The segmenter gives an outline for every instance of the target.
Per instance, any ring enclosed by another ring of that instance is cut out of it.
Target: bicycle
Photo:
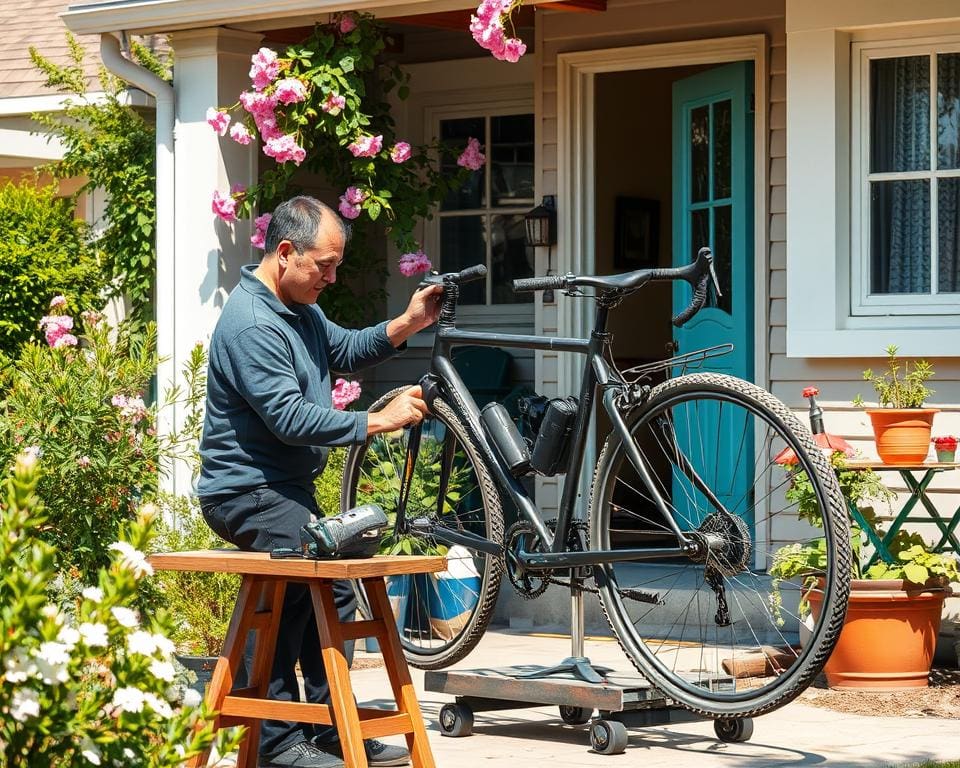
[[[443,285],[442,303],[429,370],[420,380],[430,413],[422,425],[375,437],[347,454],[341,500],[345,508],[373,500],[392,517],[388,543],[394,553],[458,553],[453,607],[431,616],[438,583],[415,579],[396,592],[402,641],[409,664],[426,669],[445,667],[469,654],[487,628],[504,574],[522,596],[535,597],[561,579],[594,580],[605,617],[628,658],[650,682],[673,700],[700,714],[723,720],[756,716],[788,703],[812,682],[833,649],[845,616],[851,563],[850,529],[836,476],[809,433],[782,403],[754,384],[723,374],[687,372],[725,349],[706,349],[620,372],[611,358],[608,312],[651,281],[684,280],[693,286],[692,301],[672,322],[681,326],[707,303],[710,286],[719,294],[710,250],[704,247],[690,265],[601,277],[570,274],[514,280],[514,291],[558,290],[571,297],[583,297],[585,288],[596,302],[595,324],[589,339],[472,332],[455,328],[459,287],[486,274],[482,264],[454,273],[427,275],[422,285]],[[464,344],[552,350],[586,355],[576,411],[537,468],[566,476],[556,521],[545,522],[521,479],[533,470],[510,427],[481,413],[450,360],[451,347]],[[820,511],[822,560],[806,572],[774,586],[764,572],[775,549],[797,530],[795,510],[783,494],[801,470],[810,479]],[[575,514],[584,453],[596,395],[614,427],[595,462],[588,521]],[[811,636],[799,649],[792,633],[803,620],[810,589],[823,590],[822,611],[805,619]],[[515,505],[519,520],[504,531],[504,502]],[[789,471],[777,461],[789,449],[797,460]],[[717,457],[724,445],[732,465],[720,468]],[[383,408],[401,389],[383,396],[371,410]],[[759,657],[763,675],[747,677]],[[668,377],[654,386],[649,379],[658,372]]]

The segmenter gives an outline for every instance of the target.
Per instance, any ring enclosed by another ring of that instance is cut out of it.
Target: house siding
[[[749,0],[712,5],[685,0],[609,0],[605,13],[575,14],[540,9],[536,43],[539,61],[538,109],[539,153],[538,194],[558,193],[558,54],[569,52],[763,33],[768,39],[767,168],[767,270],[764,292],[767,316],[766,345],[757,345],[764,357],[757,361],[758,380],[806,420],[806,412],[801,390],[812,383],[820,387],[829,430],[844,435],[865,456],[875,456],[868,417],[850,402],[860,392],[867,400],[874,395],[860,374],[865,367],[881,368],[883,359],[788,358],[786,354],[787,236],[786,129],[787,125],[786,82],[787,58],[784,3]],[[938,393],[931,399],[942,411],[936,419],[935,434],[960,434],[960,365],[955,358],[932,359],[937,372],[933,387]],[[931,497],[938,508],[952,512],[960,503],[960,481],[956,472],[937,476]],[[546,393],[554,393],[558,384],[558,360],[556,354],[544,353],[538,363],[537,386]],[[538,329],[545,334],[556,334],[559,325],[556,305],[538,308]],[[882,479],[898,494],[906,492],[898,475],[885,473]],[[771,533],[775,544],[799,532],[784,527]],[[561,243],[553,268],[563,271],[567,256]],[[913,526],[927,537],[934,537],[935,527],[920,525]],[[539,255],[538,272],[546,269],[546,253]]]

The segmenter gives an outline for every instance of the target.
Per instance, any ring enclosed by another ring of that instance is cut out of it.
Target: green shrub
[[[334,448],[329,451],[327,462],[324,471],[315,479],[315,495],[320,511],[327,516],[337,514],[341,511],[340,506],[342,479],[347,452],[347,448]]]
[[[176,671],[171,659],[170,618],[164,612],[140,616],[135,609],[140,588],[151,570],[142,553],[153,535],[155,511],[146,507],[121,533],[121,540],[111,545],[111,563],[92,575],[70,615],[47,599],[46,588],[53,577],[59,552],[38,539],[36,534],[50,522],[37,495],[38,461],[23,453],[15,460],[13,477],[4,482],[0,512],[0,657],[4,661],[0,689],[0,765],[66,768],[89,765],[172,768],[215,742],[221,755],[237,747],[240,732],[233,728],[212,736],[213,713],[194,696],[175,685]]]
[[[219,656],[239,590],[240,576],[236,574],[187,571],[158,571],[154,580],[162,597],[164,606],[175,620],[171,638],[179,653],[202,656]],[[196,503],[192,498],[180,497],[173,499],[163,497],[162,502],[165,509],[164,518],[166,522],[159,526],[159,535],[154,543],[156,552],[170,552],[223,548],[229,546],[213,532],[206,523]]]
[[[164,404],[148,407],[143,400],[157,365],[155,327],[148,325],[145,332],[132,334],[126,326],[113,330],[92,314],[72,330],[80,338],[76,346],[51,347],[45,342],[26,345],[15,365],[4,369],[2,387],[6,398],[0,405],[0,462],[8,467],[14,456],[26,450],[42,458],[46,470],[36,489],[50,516],[39,536],[61,552],[60,567],[76,570],[81,578],[110,563],[108,547],[121,522],[130,520],[141,503],[155,498],[160,470],[185,453],[185,435],[174,434],[159,440],[155,429],[157,410],[182,395],[176,390],[167,394]],[[205,360],[203,349],[197,347],[187,365],[187,403],[196,402]]]
[[[31,179],[17,183],[0,184],[0,305],[3,309],[0,318],[0,352],[13,358],[27,340],[40,338],[38,322],[54,296],[64,294],[72,296],[80,309],[97,308],[102,304],[100,297],[105,285],[96,251],[90,244],[90,232],[86,224],[74,218],[73,201],[57,198],[55,186],[38,188]]]

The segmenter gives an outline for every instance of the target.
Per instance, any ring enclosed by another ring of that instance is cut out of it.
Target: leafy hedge
[[[73,201],[56,197],[56,186],[38,188],[31,178],[17,183],[0,184],[0,308],[0,352],[14,358],[26,341],[43,339],[38,326],[39,319],[46,314],[51,298],[59,294],[70,295],[80,308],[96,308],[103,303],[98,297],[106,287],[98,254],[91,244],[88,225],[74,218]]]

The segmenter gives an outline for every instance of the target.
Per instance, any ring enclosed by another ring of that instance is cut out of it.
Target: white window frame
[[[425,122],[429,137],[440,136],[440,125],[443,120],[479,117],[484,118],[485,134],[490,135],[490,118],[513,115],[534,114],[533,102],[522,103],[508,100],[497,100],[465,105],[427,108]],[[524,326],[532,330],[534,323],[534,302],[503,304],[491,304],[492,280],[486,280],[485,305],[458,304],[458,316],[464,326],[468,326],[473,322],[481,324],[495,318],[502,324],[513,326]],[[484,198],[488,205],[483,208],[446,211],[438,209],[428,226],[426,236],[427,252],[437,254],[436,267],[440,269],[442,256],[440,249],[440,227],[442,218],[472,215],[486,216],[523,214],[536,206],[535,197],[524,201],[523,205],[496,207],[492,205],[491,175],[485,172],[485,189]],[[488,237],[485,242],[485,252],[486,264],[489,270],[492,257],[492,245]],[[492,160],[487,152],[487,163]]]
[[[861,224],[852,207],[854,182],[853,99],[853,44],[886,41],[901,45],[946,44],[960,36],[960,21],[955,0],[913,0],[909,3],[877,3],[873,0],[786,0],[786,103],[787,252],[786,257],[786,357],[855,359],[881,356],[887,346],[894,343],[905,356],[959,357],[960,313],[914,315],[896,313],[862,316],[851,313],[851,253],[854,229]]]
[[[946,178],[960,178],[960,169],[941,170],[932,168],[922,171],[870,173],[870,65],[873,60],[914,56],[927,56],[931,61],[930,135],[931,166],[936,163],[937,151],[936,58],[940,53],[960,53],[960,38],[938,38],[922,42],[883,41],[854,43],[852,47],[852,180],[852,217],[850,258],[851,288],[851,316],[867,317],[890,315],[944,315],[960,313],[960,293],[938,293],[937,210],[936,180]],[[931,292],[927,294],[870,294],[870,182],[885,180],[921,180],[930,183],[931,241]]]

